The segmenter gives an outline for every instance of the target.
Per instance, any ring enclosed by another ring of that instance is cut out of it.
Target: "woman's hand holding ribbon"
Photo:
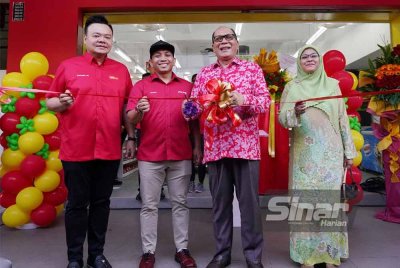
[[[295,103],[295,109],[294,107],[296,115],[299,116],[304,113],[306,108],[305,103],[304,101],[299,101]]]

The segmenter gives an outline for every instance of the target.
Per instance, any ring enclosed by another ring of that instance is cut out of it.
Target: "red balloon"
[[[32,186],[32,182],[27,179],[20,171],[8,171],[3,177],[0,185],[3,190],[8,193],[16,195],[23,189],[27,187]]]
[[[352,166],[351,171],[352,171],[353,179],[356,184],[360,184],[362,179],[362,174],[360,170],[356,167]],[[346,184],[351,184],[352,182],[350,171],[347,171],[346,176]]]
[[[45,143],[49,144],[49,151],[53,151],[59,149],[60,147],[61,140],[61,136],[58,130],[57,131],[49,135],[44,135]]]
[[[47,75],[43,75],[38,77],[32,81],[33,87],[33,88],[38,89],[45,90],[49,90],[50,87],[53,80],[53,78]],[[36,99],[40,99],[45,97],[45,93],[36,93]]]
[[[49,204],[43,203],[40,206],[31,212],[31,221],[35,224],[39,226],[44,227],[48,226],[53,222],[57,215],[55,207]]]
[[[363,102],[363,98],[360,96],[355,96],[355,95],[359,93],[356,91],[352,91],[351,94],[354,95],[354,96],[349,97],[347,103],[348,108],[347,109],[348,112],[355,111],[356,111],[362,106]]]
[[[38,99],[32,99],[25,97],[18,99],[15,105],[16,109],[16,113],[21,116],[24,116],[28,118],[32,118],[37,114],[41,107]]]
[[[33,87],[33,88],[38,89],[45,90],[49,90],[50,87],[53,80],[53,78],[47,75],[43,75],[39,76],[32,81]]]
[[[330,76],[336,72],[340,71],[345,69],[346,64],[346,60],[344,56],[340,51],[336,50],[330,50],[323,55],[323,61],[325,72],[326,72],[328,76]]]
[[[351,93],[353,84],[353,77],[347,72],[342,70],[342,71],[335,72],[335,73],[331,75],[331,77],[339,81],[339,86],[342,93],[343,95],[347,94],[346,95]]]
[[[361,122],[361,118],[360,114],[356,111],[349,111],[348,113],[348,117],[357,117],[359,122]]]
[[[36,155],[29,155],[25,157],[20,166],[20,170],[22,174],[29,178],[33,179],[38,176],[44,172],[46,168],[46,164],[45,160],[41,157]]]
[[[0,206],[5,207],[3,208],[8,208],[10,206],[14,205],[16,202],[16,195],[10,194],[11,193],[1,192],[0,195]]]
[[[50,204],[54,206],[57,206],[64,203],[66,201],[68,193],[67,188],[64,186],[59,186],[54,190],[50,192],[45,192],[43,193],[44,197],[44,202]]]
[[[7,135],[9,135],[13,133],[18,133],[19,131],[19,129],[15,126],[20,123],[20,116],[15,113],[13,113],[7,112],[9,113],[5,113],[0,119],[0,127],[3,132]]]
[[[0,136],[0,144],[3,148],[7,149],[5,148],[8,148],[8,144],[6,138],[7,135],[4,133],[3,132]]]

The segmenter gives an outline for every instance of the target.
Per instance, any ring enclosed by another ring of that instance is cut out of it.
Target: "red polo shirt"
[[[182,103],[185,98],[185,93],[188,98],[191,93],[192,84],[185,80],[178,77],[172,73],[172,80],[166,84],[159,78],[157,74],[153,74],[148,78],[137,82],[131,91],[127,107],[127,111],[132,110],[136,107],[138,100],[144,96],[148,97],[150,105],[150,111],[146,113],[140,123],[141,131],[141,139],[137,156],[138,160],[155,162],[155,161],[178,160],[188,160],[192,158],[192,151],[189,136],[189,129],[187,121],[183,117],[181,110]]]
[[[88,52],[83,56],[75,57],[62,62],[58,68],[53,82],[50,89],[52,91],[63,92],[67,89],[71,91],[75,99],[74,104],[68,109],[60,114],[61,145],[59,156],[61,160],[70,161],[85,161],[97,159],[110,160],[117,160],[121,158],[121,143],[120,139],[122,114],[124,99],[128,96],[132,87],[132,83],[129,72],[123,64],[108,58],[99,66],[95,60]],[[58,96],[58,94],[46,94],[47,98]]]

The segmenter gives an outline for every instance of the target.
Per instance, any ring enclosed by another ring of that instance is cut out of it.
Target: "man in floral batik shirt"
[[[192,97],[197,98],[208,93],[206,87],[208,81],[216,78],[234,85],[235,90],[231,92],[229,100],[233,109],[240,117],[242,121],[240,125],[234,127],[231,120],[219,125],[206,121],[204,135],[205,143],[204,160],[208,165],[210,188],[213,200],[213,211],[214,233],[216,244],[216,253],[212,260],[207,267],[224,267],[230,264],[231,258],[233,217],[232,211],[233,192],[235,188],[241,212],[241,233],[243,249],[248,267],[263,267],[261,262],[262,258],[263,238],[261,216],[259,206],[258,189],[260,151],[258,129],[258,114],[265,111],[269,104],[269,96],[262,71],[257,64],[242,60],[236,57],[239,45],[236,35],[232,28],[220,27],[212,34],[212,42],[213,50],[217,57],[217,62],[202,69],[198,75],[192,91]]]

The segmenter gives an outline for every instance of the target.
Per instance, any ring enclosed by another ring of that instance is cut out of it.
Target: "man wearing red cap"
[[[189,126],[181,112],[182,101],[191,94],[192,84],[176,76],[172,71],[175,62],[174,53],[174,46],[164,41],[158,41],[150,47],[150,64],[155,72],[148,78],[137,82],[131,92],[127,108],[128,119],[134,124],[141,122],[141,142],[138,148],[137,156],[141,180],[140,191],[142,202],[142,207],[140,216],[142,245],[143,253],[139,268],[154,268],[157,237],[158,207],[163,181],[166,180],[172,207],[173,231],[176,251],[175,258],[182,268],[197,267],[187,248],[188,244],[189,210],[186,203],[191,169],[192,149],[189,138]],[[199,161],[200,155],[199,146],[195,146],[196,150],[194,150],[195,160]],[[199,134],[197,134],[196,145],[200,144]]]

